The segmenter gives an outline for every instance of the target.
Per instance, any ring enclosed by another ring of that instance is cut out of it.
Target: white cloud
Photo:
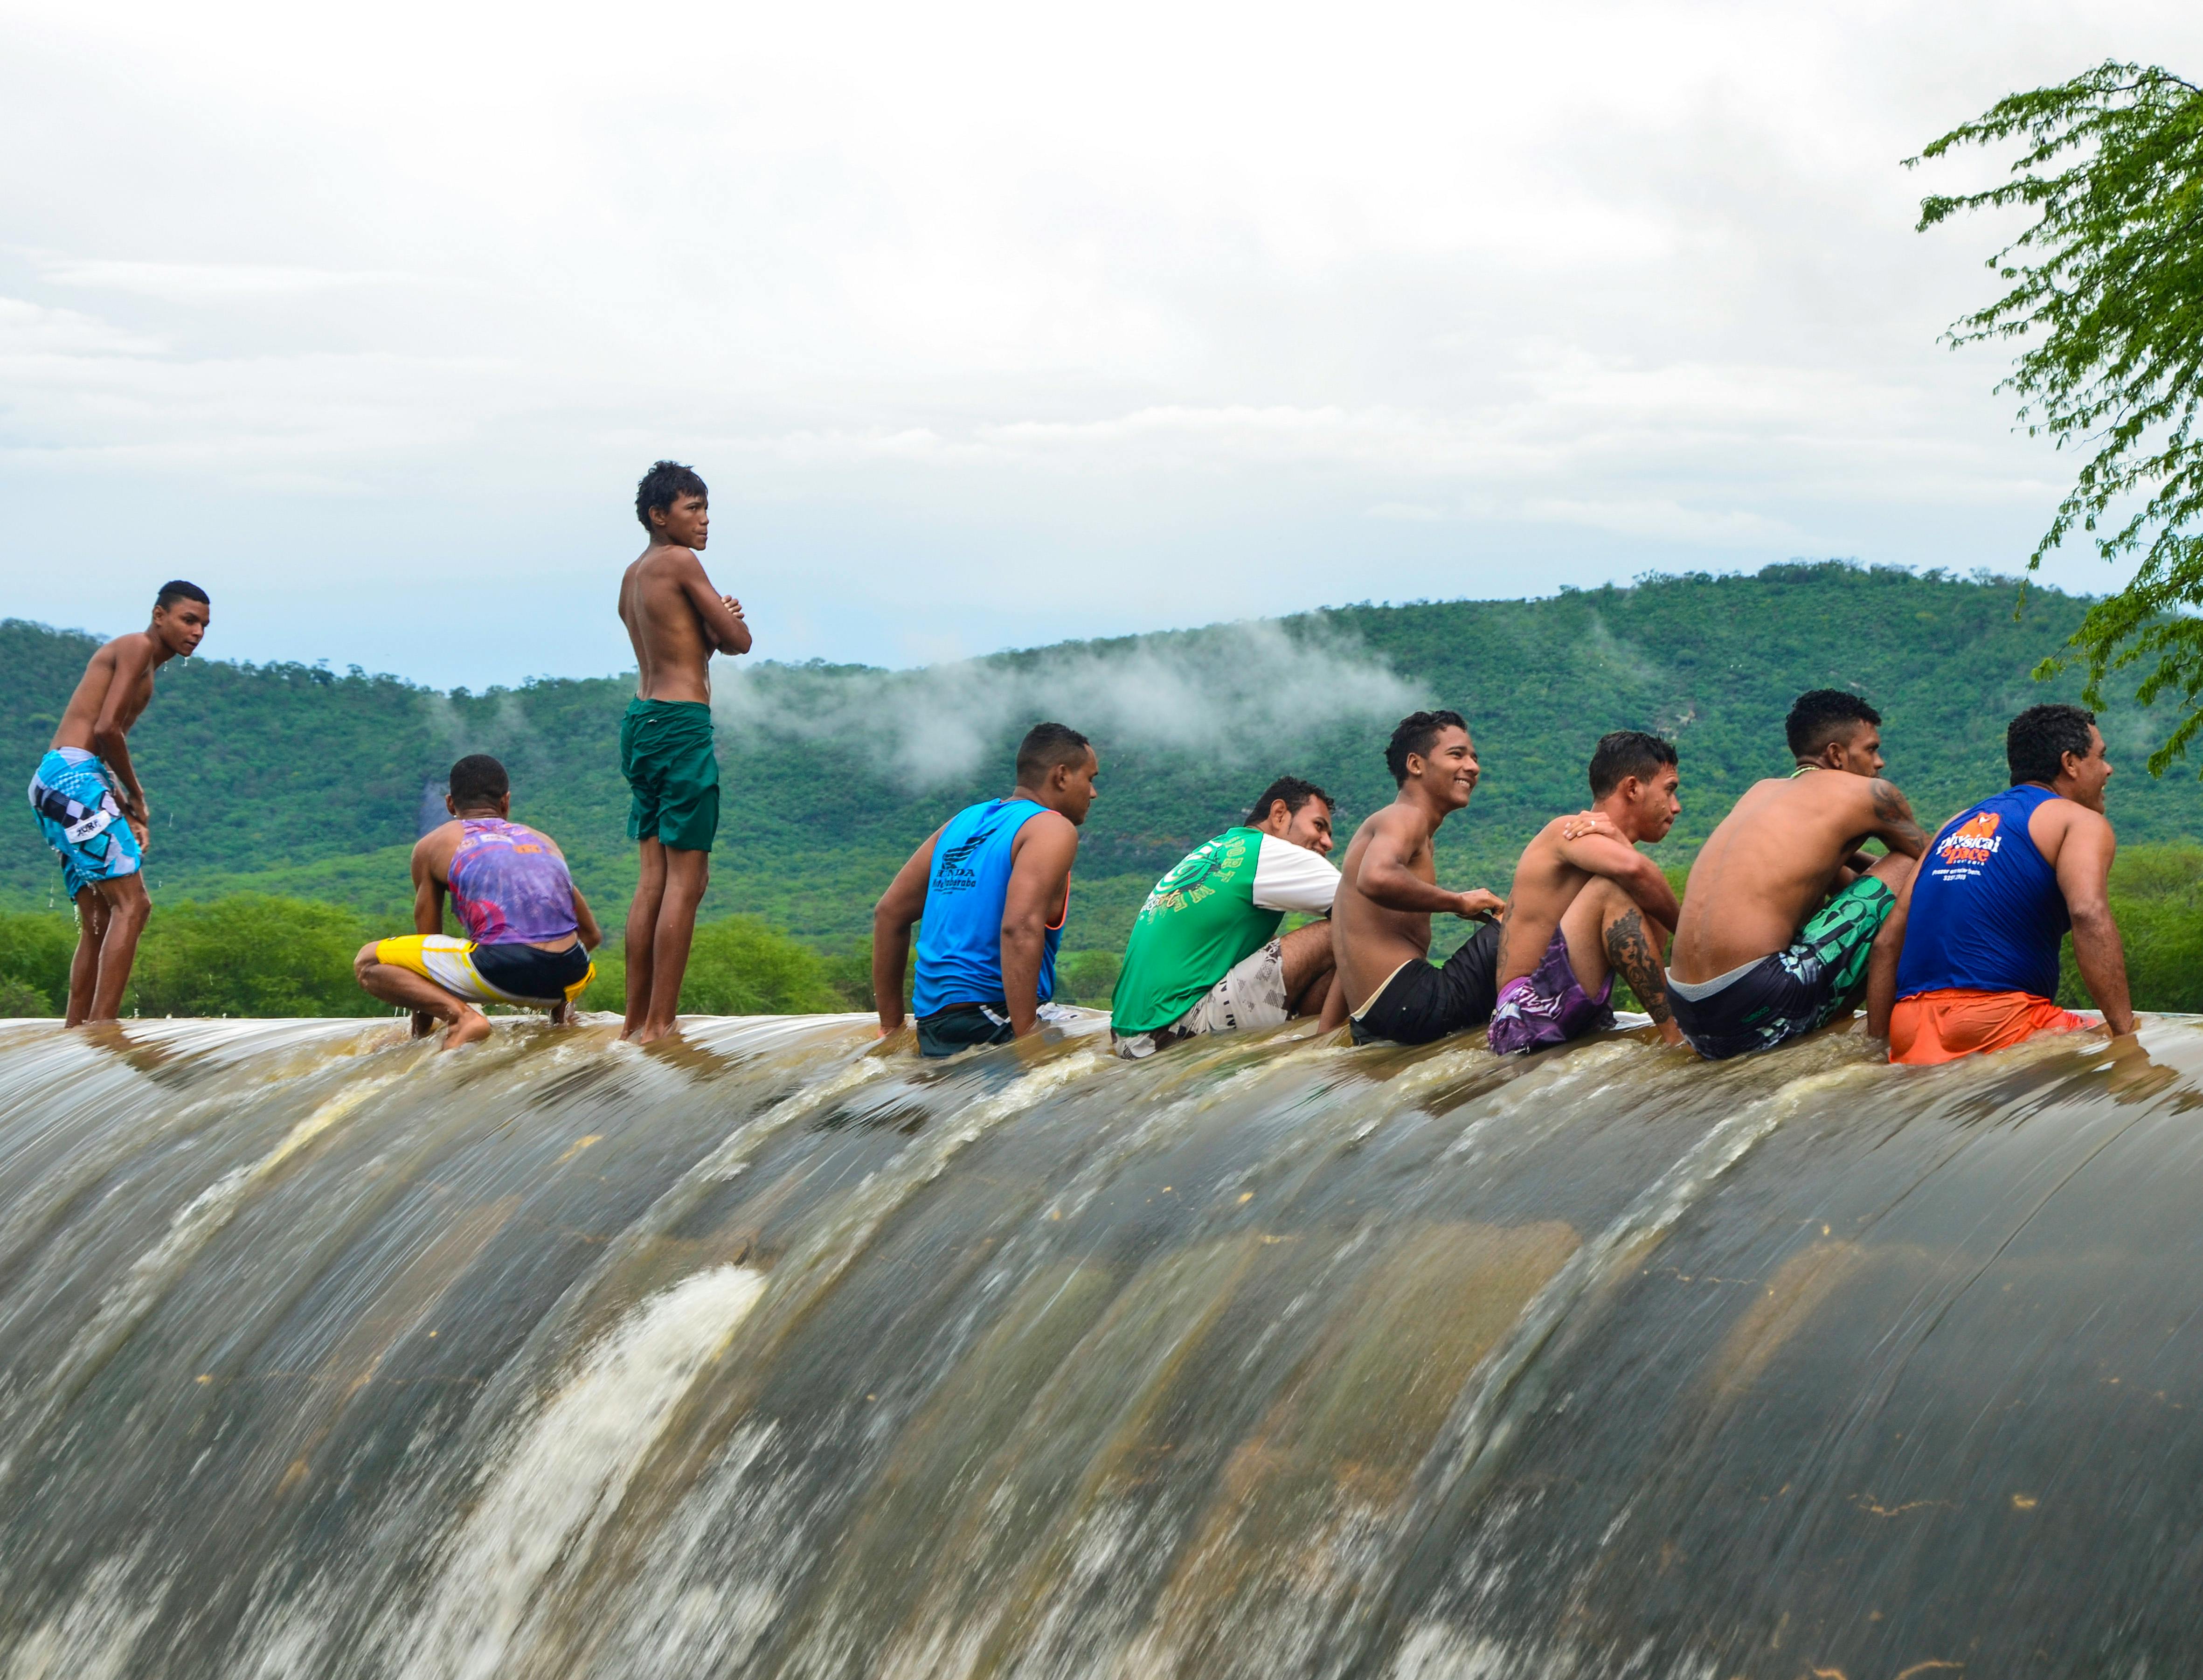
[[[2024,555],[2073,464],[2012,433],[1997,352],[1947,352],[1936,334],[1986,291],[1989,223],[1914,234],[1921,192],[1998,173],[1987,157],[1907,175],[1896,162],[1997,97],[2117,54],[2203,68],[2203,15],[2166,3],[1643,4],[1122,7],[1104,14],[1017,5],[738,7],[674,0],[642,25],[594,6],[400,3],[365,12],[227,0],[183,11],[136,0],[77,9],[0,3],[0,571],[14,609],[74,623],[116,623],[98,577],[51,565],[93,476],[119,548],[204,556],[224,589],[265,606],[221,621],[232,652],[376,662],[471,686],[619,652],[595,579],[635,541],[627,488],[654,455],[696,459],[719,492],[715,569],[733,568],[768,654],[876,660],[1290,609],[1342,597],[1532,593],[1665,565],[1745,565],[1799,553],[2008,568]],[[496,603],[497,638],[459,612],[423,616],[412,580],[456,578]],[[364,589],[334,618],[318,595],[338,553]]]

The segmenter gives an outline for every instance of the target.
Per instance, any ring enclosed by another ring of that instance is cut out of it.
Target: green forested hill
[[[1780,721],[1793,694],[1808,686],[1852,686],[1883,711],[1891,776],[1936,819],[2002,783],[2003,724],[2021,706],[2072,694],[2072,683],[2036,685],[2028,673],[2079,621],[2084,601],[2037,589],[2016,622],[2017,585],[1827,564],[1774,566],[1752,577],[1671,577],[1537,600],[1346,607],[1258,628],[1176,633],[1001,655],[943,674],[765,665],[747,674],[722,731],[725,810],[706,915],[753,913],[829,951],[848,949],[867,932],[870,904],[909,847],[960,803],[1007,788],[1009,745],[1036,717],[1052,714],[1094,735],[1104,757],[1103,794],[1086,831],[1067,944],[1073,949],[1114,944],[1152,877],[1242,811],[1270,775],[1290,770],[1326,784],[1356,819],[1392,792],[1380,756],[1393,708],[1411,702],[1455,706],[1472,720],[1485,775],[1471,811],[1450,823],[1442,853],[1450,881],[1504,888],[1515,850],[1540,821],[1584,800],[1583,767],[1596,736],[1613,726],[1649,727],[1673,736],[1681,749],[1686,810],[1664,861],[1683,861],[1750,780],[1787,769]],[[515,690],[440,695],[387,677],[202,660],[167,667],[133,745],[157,819],[148,877],[165,903],[244,889],[321,898],[403,922],[405,853],[452,759],[472,750],[496,752],[513,771],[517,812],[556,835],[613,927],[634,878],[616,747],[626,680],[541,681]],[[11,620],[0,626],[0,733],[27,780],[92,641]],[[2117,764],[2110,809],[2129,843],[2200,835],[2195,781],[2183,770],[2156,783],[2141,769],[2148,721],[2129,709],[2105,719]],[[59,873],[26,809],[0,825],[0,902],[27,909],[53,900]],[[933,747],[960,728],[977,737],[976,760]],[[1170,674],[1182,665],[1208,674],[1174,701]]]

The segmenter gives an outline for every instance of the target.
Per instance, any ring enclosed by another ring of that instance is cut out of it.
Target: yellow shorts
[[[470,1003],[529,1005],[576,1002],[594,976],[594,966],[579,943],[564,951],[546,952],[528,944],[485,946],[453,936],[417,934],[382,939],[375,946],[375,961],[419,974],[443,990]]]

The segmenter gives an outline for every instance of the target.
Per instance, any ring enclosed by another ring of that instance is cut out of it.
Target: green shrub
[[[1059,959],[1054,1001],[1102,1009],[1109,1008],[1123,961],[1117,951],[1086,950],[1063,955]]]
[[[328,905],[258,895],[238,895],[204,904],[157,906],[139,948],[125,1014],[206,1016],[357,1016],[387,1014],[390,1007],[366,995],[354,978],[353,958],[372,933],[351,912]]]
[[[36,989],[20,980],[10,979],[0,979],[0,1018],[13,1019],[53,1016],[57,1013],[44,996]]]
[[[69,967],[77,939],[73,916],[65,913],[0,914],[0,983],[12,986],[1,1014],[17,1015],[59,1015],[67,999]]]
[[[741,916],[706,924],[697,929],[679,1004],[684,1013],[718,1015],[778,1015],[839,1011],[848,1005],[827,981],[825,959],[754,917]]]

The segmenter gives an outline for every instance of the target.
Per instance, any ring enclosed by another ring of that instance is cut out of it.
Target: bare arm
[[[121,637],[114,645],[113,668],[92,733],[92,751],[107,764],[115,778],[124,815],[142,845],[147,840],[150,816],[147,799],[128,753],[124,715],[129,699],[145,679],[151,656],[142,636]]]
[[[1403,815],[1396,821],[1380,820],[1372,833],[1359,868],[1357,884],[1361,894],[1377,906],[1394,910],[1455,914],[1468,917],[1495,914],[1503,908],[1505,901],[1486,890],[1476,889],[1466,893],[1450,891],[1423,878],[1409,866],[1415,847],[1404,831],[1409,820]]]
[[[1612,880],[1627,892],[1645,914],[1671,931],[1680,917],[1680,906],[1665,876],[1651,858],[1620,840],[1590,832],[1574,839],[1563,839],[1558,846],[1562,858],[1574,867]]]
[[[1869,1038],[1885,1041],[1889,1038],[1896,995],[1896,977],[1909,919],[1910,902],[1917,878],[1917,870],[1906,877],[1870,955],[1866,995],[1867,1029]]]
[[[594,950],[603,944],[602,931],[581,890],[576,885],[572,888],[574,911],[582,944],[587,949]]]
[[[443,903],[446,888],[436,879],[428,862],[428,849],[430,840],[427,837],[415,847],[411,861],[411,872],[415,891],[415,922],[416,934],[438,935],[443,932]]]
[[[1001,959],[1006,1002],[1015,1037],[1027,1036],[1037,1026],[1038,979],[1049,917],[1062,898],[1077,850],[1078,830],[1067,819],[1052,812],[1036,815],[1025,825],[1014,843],[1013,869],[1007,890],[1001,930]]]
[[[900,870],[876,906],[873,922],[872,988],[883,1038],[898,1030],[904,1022],[903,992],[909,957],[910,930],[923,914],[935,848],[941,831],[936,828]]]
[[[1917,860],[1924,855],[1929,838],[1919,825],[1905,797],[1893,784],[1877,778],[1871,783],[1872,822],[1867,832],[1881,840],[1890,851]]]
[[[683,592],[704,627],[708,638],[718,651],[731,654],[746,654],[752,647],[752,636],[737,602],[715,590],[700,562],[691,551],[688,565],[680,569],[680,580]]]
[[[2114,1036],[2128,1035],[2135,1030],[2120,936],[2107,901],[2108,874],[2117,848],[2111,824],[2092,813],[2076,813],[2061,841],[2055,872],[2071,920],[2074,953],[2085,985]]]

